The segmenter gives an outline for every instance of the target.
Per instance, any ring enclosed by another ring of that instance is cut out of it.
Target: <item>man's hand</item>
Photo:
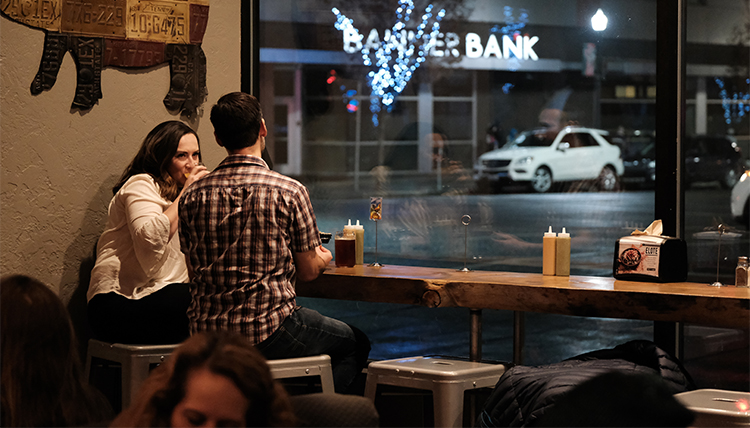
[[[320,245],[314,250],[303,252],[294,252],[293,256],[296,268],[297,279],[304,282],[308,282],[317,278],[325,269],[332,259],[332,255],[330,251]]]
[[[323,265],[321,271],[325,269],[326,266],[330,263],[333,258],[332,253],[327,249],[321,245],[321,246],[317,247],[316,250],[317,255],[322,259]]]

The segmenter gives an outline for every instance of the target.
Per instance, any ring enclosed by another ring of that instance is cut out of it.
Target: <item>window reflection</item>
[[[321,230],[333,232],[350,218],[365,223],[365,260],[374,260],[375,230],[367,220],[369,196],[383,196],[383,218],[378,225],[378,262],[461,268],[464,260],[462,215],[473,217],[468,232],[469,268],[541,273],[541,237],[550,225],[558,233],[564,226],[571,234],[571,274],[611,276],[614,241],[636,229],[644,230],[654,219],[655,144],[656,56],[656,42],[656,2],[649,0],[606,1],[607,28],[599,33],[591,28],[591,19],[601,2],[501,2],[486,0],[432,2],[415,1],[409,21],[397,1],[279,0],[261,2],[261,100],[269,127],[276,135],[266,141],[277,169],[301,180],[310,190]],[[686,236],[690,250],[690,281],[713,281],[718,241],[712,230],[720,223],[731,226],[735,235],[723,236],[719,275],[728,283],[738,255],[749,253],[747,217],[735,219],[730,210],[730,189],[746,167],[750,146],[748,46],[746,1],[688,2],[686,135],[715,135],[733,145],[739,155],[722,175],[693,181],[686,194]],[[564,145],[554,150],[567,161],[560,166],[534,163],[535,153],[509,159],[480,157],[504,147],[525,150],[554,145],[557,137]],[[477,172],[479,168],[491,168],[497,176],[509,168],[524,169],[524,163],[535,166],[530,178],[496,185]],[[614,148],[614,160],[598,163],[612,152],[585,155],[589,149]],[[549,182],[549,186],[535,186],[533,180]]]

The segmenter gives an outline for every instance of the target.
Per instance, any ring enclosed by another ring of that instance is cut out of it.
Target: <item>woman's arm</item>
[[[196,165],[191,171],[190,175],[188,176],[184,185],[180,193],[170,206],[163,212],[169,220],[170,224],[170,229],[169,238],[171,239],[176,232],[178,228],[179,219],[178,218],[179,211],[178,210],[179,200],[189,186],[196,181],[205,176],[208,172],[205,166],[201,165]]]
[[[178,227],[178,206],[177,201],[170,204],[161,197],[158,187],[152,178],[144,174],[140,176],[134,176],[126,183],[120,191],[128,228],[130,233],[134,253],[143,271],[148,275],[152,275],[160,269],[169,257],[170,253],[168,249],[169,243]],[[200,171],[196,172],[188,183],[191,184],[201,177],[206,174],[205,167],[201,167]]]

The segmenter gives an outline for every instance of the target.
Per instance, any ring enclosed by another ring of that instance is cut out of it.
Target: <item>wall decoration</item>
[[[70,52],[76,64],[77,84],[72,108],[87,110],[92,108],[102,96],[101,87],[101,72],[104,67],[146,68],[165,63],[170,64],[170,88],[163,102],[169,111],[193,115],[206,99],[206,59],[201,45],[208,21],[209,0],[0,0],[0,11],[5,17],[31,27],[45,30],[44,48],[39,69],[31,84],[31,93],[37,95],[53,87],[65,53]]]

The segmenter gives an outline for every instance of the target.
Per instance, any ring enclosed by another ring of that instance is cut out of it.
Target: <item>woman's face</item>
[[[187,133],[180,139],[177,150],[167,170],[168,174],[182,187],[185,183],[194,166],[198,165],[200,161],[200,149],[196,135],[191,133]]]
[[[216,374],[204,367],[190,371],[185,387],[185,396],[173,411],[170,423],[172,427],[246,427],[245,415],[249,406],[249,402],[231,380],[222,375]]]

